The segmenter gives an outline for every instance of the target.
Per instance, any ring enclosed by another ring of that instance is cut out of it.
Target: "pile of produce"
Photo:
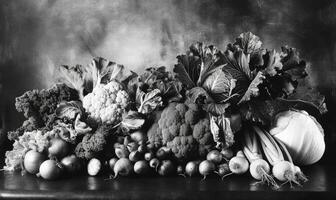
[[[162,176],[177,175],[206,177],[214,173],[223,178],[232,174],[243,174],[247,172],[260,183],[264,183],[276,188],[282,183],[300,184],[308,180],[298,166],[313,164],[321,158],[325,149],[324,135],[322,127],[316,119],[326,111],[324,99],[307,81],[309,64],[302,60],[295,48],[282,47],[281,51],[265,49],[257,36],[249,32],[242,34],[223,51],[213,46],[195,42],[185,54],[177,56],[177,63],[170,72],[164,67],[151,67],[138,74],[120,65],[102,58],[94,58],[89,65],[59,66],[60,83],[48,89],[27,91],[21,96],[16,98],[16,109],[26,117],[21,127],[8,133],[8,138],[13,141],[13,150],[7,151],[5,170],[19,170],[40,176],[45,179],[52,180],[86,173],[91,176],[106,174],[112,177],[157,174]]]

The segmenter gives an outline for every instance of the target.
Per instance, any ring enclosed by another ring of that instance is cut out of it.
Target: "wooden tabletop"
[[[320,164],[302,168],[309,178],[309,182],[305,183],[302,187],[297,186],[292,188],[288,185],[282,187],[276,191],[266,186],[252,184],[256,182],[248,175],[242,176],[231,176],[226,178],[222,181],[216,176],[209,177],[208,179],[201,181],[201,177],[185,178],[179,176],[173,177],[121,177],[111,180],[104,180],[109,176],[103,175],[96,177],[80,176],[54,181],[47,181],[28,174],[23,176],[18,172],[13,173],[9,172],[0,172],[0,197],[9,199],[16,198],[35,199],[39,198],[44,199],[137,199],[141,200],[156,199],[259,199],[280,199],[284,200],[295,199],[336,199],[336,171],[334,165]]]

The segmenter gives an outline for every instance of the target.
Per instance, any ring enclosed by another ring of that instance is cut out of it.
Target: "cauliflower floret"
[[[92,92],[87,95],[83,98],[83,106],[90,116],[92,118],[98,122],[103,123],[108,125],[112,125],[116,124],[120,122],[122,117],[122,113],[126,110],[125,109],[129,102],[129,96],[123,88],[121,84],[115,81],[112,81],[105,85],[102,84],[95,87]]]
[[[193,129],[193,137],[199,144],[199,153],[201,156],[205,156],[211,149],[214,145],[213,137],[210,128],[210,123],[209,119],[205,118],[203,119],[202,119],[196,124],[195,125]]]

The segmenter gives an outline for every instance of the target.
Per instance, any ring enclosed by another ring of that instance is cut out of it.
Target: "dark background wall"
[[[223,50],[226,43],[233,40],[240,32],[251,31],[260,36],[266,47],[271,48],[279,48],[286,43],[299,49],[303,57],[312,63],[311,73],[313,82],[327,97],[328,107],[330,111],[328,116],[327,131],[334,132],[330,116],[334,116],[335,112],[334,106],[336,93],[332,89],[336,87],[336,36],[336,1],[326,0],[224,0],[220,1],[204,0],[105,0],[0,0],[0,80],[2,85],[1,90],[1,114],[6,113],[6,128],[11,129],[17,125],[21,118],[14,110],[14,97],[21,94],[27,89],[49,87],[54,81],[54,67],[63,64],[87,64],[93,56],[101,56],[132,67],[137,71],[145,67],[156,65],[166,65],[170,67],[174,64],[176,55],[185,51],[191,42],[199,40],[214,44]]]

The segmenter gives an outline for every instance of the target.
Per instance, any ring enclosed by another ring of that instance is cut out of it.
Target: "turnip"
[[[278,185],[270,174],[270,167],[268,163],[262,158],[262,153],[258,142],[257,139],[256,133],[251,131],[245,131],[244,134],[245,137],[243,143],[244,144],[243,151],[246,157],[250,163],[250,173],[254,179],[261,181],[256,183],[265,183],[270,184],[277,189]]]
[[[222,156],[223,154],[223,159],[227,160],[225,161],[229,161],[229,159],[231,159],[234,155],[232,150],[228,148],[223,149],[221,151]]]
[[[150,167],[147,161],[143,160],[139,160],[141,161],[137,161],[134,165],[134,172],[137,174],[145,175],[149,173],[150,171]]]
[[[186,177],[185,175],[185,171],[183,166],[182,165],[178,165],[176,169],[177,174],[181,176]]]
[[[291,161],[286,161],[282,152],[279,146],[280,143],[275,140],[269,133],[264,130],[260,129],[259,127],[253,126],[253,127],[255,131],[259,137],[260,138],[261,146],[263,149],[265,155],[270,164],[273,166],[272,171],[273,176],[280,181],[285,181],[285,183],[289,182],[292,186],[292,182],[298,184],[300,184],[295,177],[294,168],[291,157],[286,148],[283,144],[282,148],[287,156],[287,158]]]
[[[176,171],[176,167],[171,160],[163,160],[161,163],[160,167],[159,165],[158,171],[159,175],[164,176],[168,176],[174,174]]]
[[[207,161],[208,160],[214,163],[214,164],[218,164],[222,162],[223,158],[223,155],[217,150],[213,150],[208,153],[206,159],[207,157]]]
[[[82,171],[82,163],[80,159],[74,155],[69,155],[71,156],[64,157],[61,161],[62,164],[65,170],[68,174],[74,174],[78,173]]]
[[[32,174],[35,174],[39,172],[39,168],[41,164],[45,161],[47,157],[43,154],[35,151],[34,150],[30,150],[25,154],[24,161],[24,167],[26,171]]]
[[[160,161],[156,158],[152,158],[154,159],[151,159],[149,163],[150,167],[155,169],[156,172],[158,169],[159,164],[160,166]]]
[[[128,158],[129,154],[130,153],[125,145],[118,145],[115,149],[115,153],[118,158]]]
[[[51,144],[49,148],[48,149],[49,157],[63,158],[65,156],[69,153],[70,149],[70,144],[67,142],[60,138],[54,138],[50,140],[50,144]]]
[[[127,148],[129,152],[137,151],[139,146],[138,143],[134,142],[131,142],[127,144]]]
[[[146,145],[142,144],[141,143],[138,147],[137,151],[143,154],[146,153],[147,148]]]
[[[214,172],[217,173],[222,179],[223,180],[226,176],[227,175],[231,173],[231,172],[229,168],[229,167],[228,163],[225,163],[218,165],[218,170]]]
[[[144,159],[147,161],[149,161],[154,158],[154,154],[152,152],[148,152],[144,154]]]
[[[156,157],[160,160],[164,160],[169,158],[171,152],[169,151],[171,150],[166,147],[161,147],[156,153]]]
[[[131,174],[133,171],[133,165],[131,161],[129,159],[125,158],[121,158],[115,163],[114,168],[114,178],[115,178],[119,175],[123,176],[127,176]]]
[[[139,143],[143,141],[146,141],[147,139],[147,135],[143,132],[145,131],[139,130],[137,131],[136,131],[132,133],[131,132],[131,136],[130,134],[132,140],[137,142]]]
[[[102,169],[102,165],[100,160],[96,158],[92,158],[89,162],[87,166],[87,171],[90,176],[94,176],[98,175],[98,174],[101,170]]]
[[[305,175],[298,166],[294,166],[294,174],[296,178],[299,183],[306,182],[308,181],[307,175],[306,177]]]
[[[141,153],[137,151],[134,151],[130,153],[129,156],[129,160],[133,162],[136,162],[142,159],[143,155]]]
[[[202,161],[199,165],[199,173],[203,176],[203,180],[207,178],[206,177],[215,171],[215,164],[213,162],[206,160]]]
[[[46,160],[40,165],[39,170],[39,175],[43,178],[49,180],[54,180],[60,177],[62,173],[63,170],[62,165],[54,160]]]
[[[111,158],[108,163],[110,169],[113,170],[115,165],[115,163],[119,160],[116,158]]]
[[[199,173],[198,169],[199,170],[198,168],[199,162],[195,161],[191,161],[187,163],[185,167],[185,172],[189,177],[197,175]]]
[[[230,170],[233,174],[243,174],[247,172],[249,168],[249,164],[247,160],[242,151],[238,151],[236,155],[237,156],[232,157],[229,162],[229,166]]]

